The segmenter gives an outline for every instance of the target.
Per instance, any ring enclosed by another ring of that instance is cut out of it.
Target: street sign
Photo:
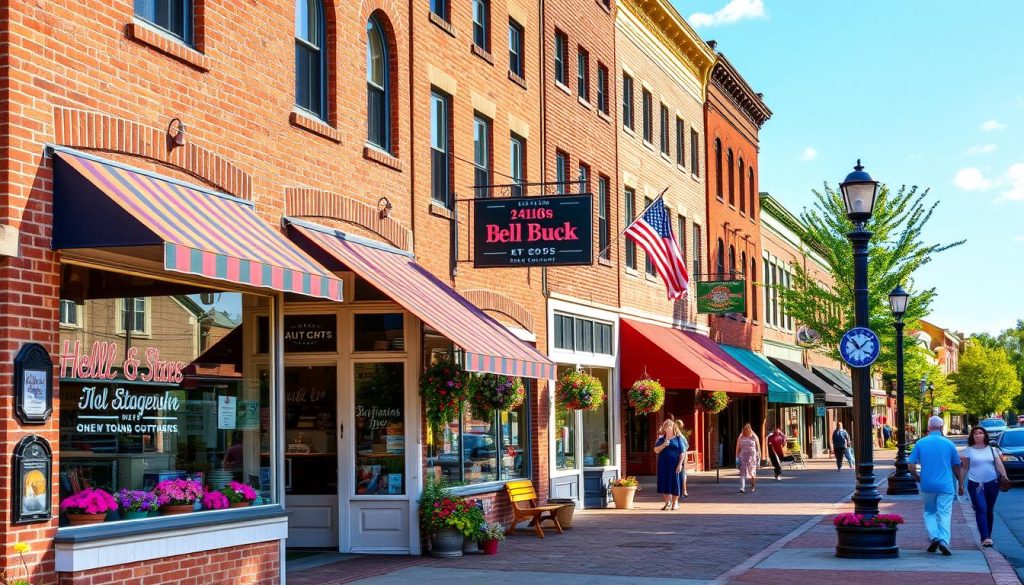
[[[566,196],[536,197],[521,197],[497,199],[478,199],[474,201],[474,239],[473,254],[474,268],[494,267],[590,265],[593,260],[592,194]]]

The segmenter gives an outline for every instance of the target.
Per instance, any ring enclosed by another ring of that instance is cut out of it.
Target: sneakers
[[[745,489],[742,488],[738,490],[738,493],[745,493]]]
[[[933,539],[927,548],[927,552],[932,553],[936,552],[941,542],[937,539]]]

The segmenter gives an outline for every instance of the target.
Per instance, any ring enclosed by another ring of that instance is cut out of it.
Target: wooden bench
[[[507,482],[506,487],[514,516],[513,522],[505,534],[511,534],[519,522],[525,519],[530,519],[530,526],[534,527],[537,537],[544,538],[544,533],[541,523],[545,520],[551,520],[560,535],[564,532],[554,513],[565,504],[537,506],[538,497],[531,480],[518,480]]]

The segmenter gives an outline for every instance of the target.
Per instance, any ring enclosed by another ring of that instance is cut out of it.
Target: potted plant
[[[232,508],[249,507],[258,497],[257,493],[250,485],[234,481],[232,481],[227,484],[215,490],[225,496],[229,503],[228,507]]]
[[[469,379],[470,395],[470,401],[475,415],[483,420],[488,420],[492,411],[504,411],[513,410],[519,407],[525,399],[525,387],[521,379],[517,377],[492,374],[476,374]]]
[[[464,533],[463,549],[463,553],[471,554],[480,552],[479,545],[486,522],[482,504],[479,500],[468,499],[466,503],[468,507],[466,511],[467,519],[470,524],[474,528],[471,533]]]
[[[203,499],[204,493],[201,483],[195,481],[178,478],[163,481],[157,484],[153,491],[157,498],[161,513],[165,515],[182,514],[191,512],[195,510],[195,503]]]
[[[121,518],[127,520],[139,519],[147,517],[150,513],[158,510],[159,506],[156,495],[148,491],[122,489],[113,496],[119,507]]]
[[[505,540],[505,530],[501,524],[497,522],[486,523],[481,533],[480,542],[480,546],[484,554],[493,555],[498,553],[498,543]]]
[[[695,397],[695,404],[701,410],[710,414],[717,414],[727,407],[729,400],[728,395],[723,391],[716,391],[712,392],[702,391],[698,391]]]
[[[230,503],[228,497],[218,490],[212,490],[204,493],[202,497],[202,508],[206,510],[216,510],[229,508]]]
[[[65,513],[71,526],[100,523],[104,521],[108,512],[118,509],[118,505],[114,498],[107,492],[101,489],[88,488],[64,499],[60,505],[61,511]]]
[[[428,480],[419,501],[419,514],[422,531],[430,537],[431,556],[445,558],[462,556],[464,539],[475,534],[482,523],[482,512],[474,505],[470,505],[464,498],[454,495],[443,481]]]
[[[610,458],[606,455],[602,455],[597,457],[597,465],[600,466],[609,466],[610,464]]]
[[[640,490],[640,485],[638,479],[634,476],[626,476],[621,478],[614,480],[611,485],[612,494],[616,508],[623,509],[632,509],[635,495],[638,490]]]
[[[849,512],[836,515],[833,519],[838,538],[835,556],[843,558],[895,558],[900,555],[896,540],[898,525],[904,523],[904,519],[899,514],[881,514],[870,516]]]
[[[439,361],[430,366],[423,374],[420,379],[420,385],[427,422],[436,431],[458,417],[460,404],[467,396],[468,390],[466,373],[460,365],[450,361]]]
[[[558,381],[556,387],[556,400],[567,408],[577,410],[595,410],[603,404],[605,398],[605,394],[602,384],[596,377],[581,371],[572,370],[565,373]]]
[[[627,393],[627,403],[638,414],[648,414],[656,412],[660,410],[664,404],[665,392],[664,387],[657,381],[646,377],[635,381]]]

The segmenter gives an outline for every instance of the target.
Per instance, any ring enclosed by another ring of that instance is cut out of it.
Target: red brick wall
[[[280,544],[276,541],[251,545],[219,549],[187,555],[182,555],[118,565],[91,570],[60,574],[58,585],[161,585],[172,583],[183,585],[274,585],[280,581]]]

